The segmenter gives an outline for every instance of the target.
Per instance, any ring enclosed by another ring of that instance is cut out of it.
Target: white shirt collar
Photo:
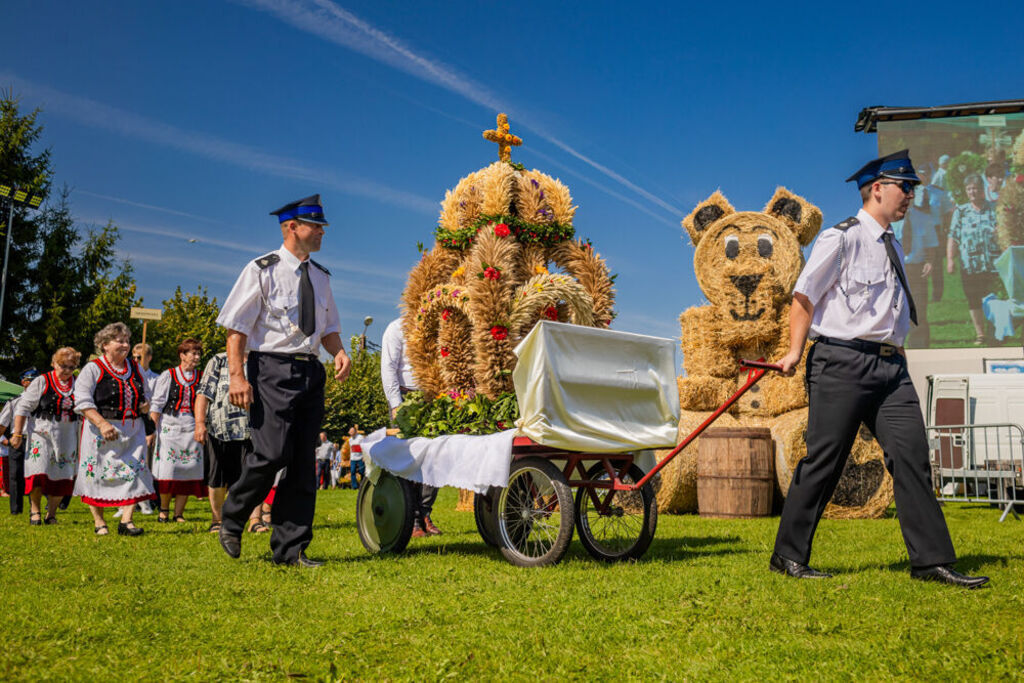
[[[862,208],[858,212],[857,217],[860,223],[864,225],[870,232],[874,240],[879,240],[884,232],[892,232],[891,229],[887,230],[881,226],[879,222],[869,213]]]
[[[296,272],[297,272],[302,262],[282,244],[278,251],[283,263]]]

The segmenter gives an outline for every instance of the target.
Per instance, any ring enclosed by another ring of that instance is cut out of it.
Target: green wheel
[[[376,484],[372,483],[368,477],[363,478],[358,492],[356,513],[358,533],[363,546],[372,554],[400,554],[406,547],[411,537],[413,527],[414,501],[411,483],[382,470]]]
[[[501,544],[495,507],[497,495],[500,490],[492,487],[487,494],[474,494],[474,516],[478,532],[486,544],[492,547],[499,548]]]

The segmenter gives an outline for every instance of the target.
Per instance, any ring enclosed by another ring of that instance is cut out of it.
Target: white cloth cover
[[[386,435],[386,429],[382,428],[366,436],[362,441],[363,453],[368,468],[367,475],[376,483],[381,468],[408,480],[437,487],[452,486],[484,494],[490,486],[503,487],[507,485],[512,454],[512,444],[517,430],[508,430],[488,435],[450,435],[433,438],[418,437],[406,440]]]
[[[543,445],[570,450],[592,452],[619,452],[675,446],[680,408],[676,378],[675,341],[668,339],[541,320],[516,348],[518,360],[513,376],[521,417],[516,423],[522,434]]]

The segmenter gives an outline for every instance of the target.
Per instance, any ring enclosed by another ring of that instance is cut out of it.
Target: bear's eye
[[[735,236],[727,236],[725,239],[725,255],[730,259],[735,259],[739,254],[739,239]]]
[[[758,253],[763,258],[770,258],[773,253],[773,243],[772,236],[768,234],[763,234],[758,237]]]

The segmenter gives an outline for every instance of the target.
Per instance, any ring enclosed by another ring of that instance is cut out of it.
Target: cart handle
[[[741,368],[749,370],[746,383],[741,387],[700,425],[684,439],[643,477],[638,481],[632,484],[623,484],[617,476],[612,487],[617,490],[637,490],[641,488],[679,453],[703,432],[769,371],[782,372],[782,365],[765,362],[763,358],[756,360],[740,360],[739,364]]]

